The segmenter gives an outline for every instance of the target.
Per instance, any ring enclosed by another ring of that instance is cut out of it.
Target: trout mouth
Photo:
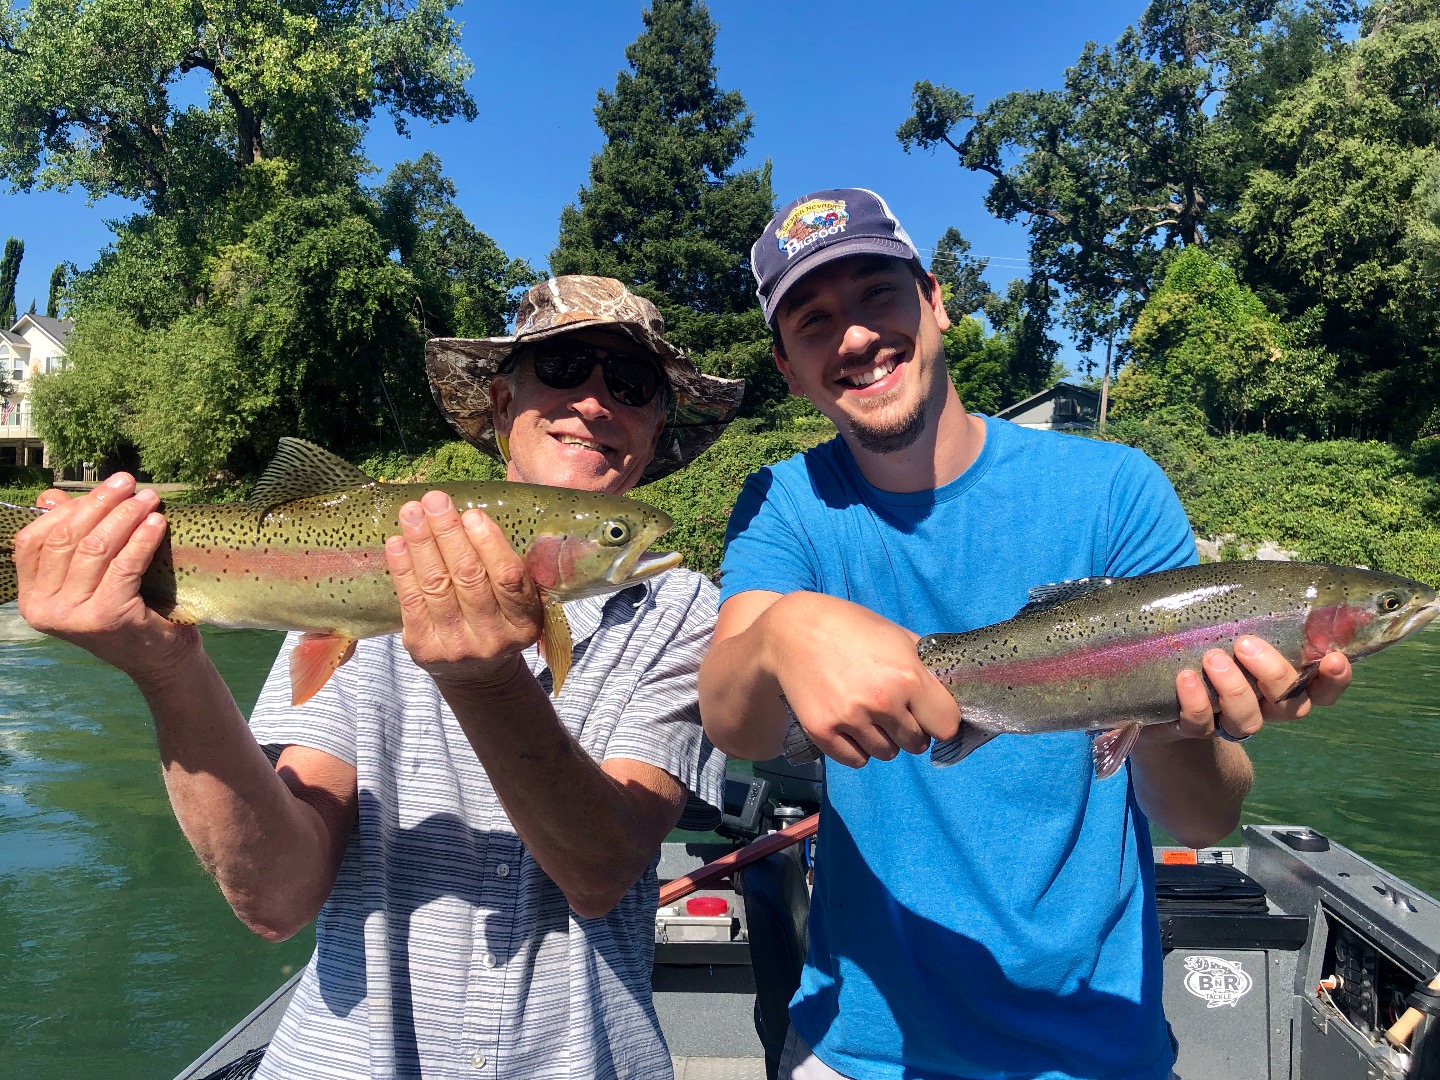
[[[682,552],[651,553],[638,551],[632,555],[628,554],[614,565],[606,579],[613,585],[619,586],[631,584],[648,579],[675,567],[680,566],[683,560]]]
[[[1398,640],[1425,627],[1440,614],[1440,598],[1433,598],[1407,614],[1392,621],[1387,635],[1393,640]]]

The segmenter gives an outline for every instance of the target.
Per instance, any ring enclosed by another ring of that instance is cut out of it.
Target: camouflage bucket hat
[[[738,412],[745,380],[719,378],[701,373],[680,349],[664,339],[664,321],[652,302],[629,291],[620,281],[608,278],[573,275],[549,279],[529,289],[519,304],[514,335],[486,338],[434,338],[425,345],[426,368],[434,397],[443,415],[463,438],[493,458],[502,459],[493,423],[489,383],[518,346],[584,329],[607,328],[623,333],[658,360],[672,390],[673,404],[651,461],[639,483],[648,483],[684,467],[716,440]]]

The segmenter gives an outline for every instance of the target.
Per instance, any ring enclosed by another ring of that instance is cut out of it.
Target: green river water
[[[76,650],[31,634],[10,607],[0,609],[0,1078],[147,1080],[172,1077],[305,961],[314,945],[309,932],[278,946],[254,937],[234,918],[180,836],[163,792],[147,713],[128,680]],[[1428,631],[1358,666],[1356,683],[1339,705],[1299,724],[1272,727],[1250,744],[1258,781],[1247,806],[1246,821],[1310,824],[1432,894],[1440,893],[1440,830],[1430,798],[1440,787],[1440,631]],[[208,648],[247,712],[279,645],[280,634],[254,631],[206,631]]]

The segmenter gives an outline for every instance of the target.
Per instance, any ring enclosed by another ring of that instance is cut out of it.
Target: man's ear
[[[492,408],[492,419],[497,435],[508,438],[513,424],[515,401],[514,394],[507,377],[498,374],[491,377],[488,387]]]
[[[948,313],[945,308],[943,294],[941,286],[934,274],[928,273],[931,286],[931,295],[928,302],[934,314],[939,328],[942,333],[951,327]],[[921,292],[921,300],[925,300],[923,292]]]

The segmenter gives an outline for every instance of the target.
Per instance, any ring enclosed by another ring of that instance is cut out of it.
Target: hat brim
[[[494,459],[503,460],[495,435],[489,383],[518,346],[588,328],[597,328],[624,333],[660,361],[675,400],[651,461],[638,484],[647,484],[686,466],[716,441],[738,413],[744,390],[744,379],[725,379],[701,373],[679,349],[646,326],[604,319],[585,318],[524,335],[483,338],[434,338],[425,344],[425,361],[432,394],[442,414],[461,437]]]
[[[877,236],[847,236],[839,241],[835,241],[802,254],[798,260],[787,266],[764,303],[763,311],[766,323],[773,326],[775,314],[788,291],[810,272],[839,259],[864,255],[877,255],[893,257],[909,262],[917,257],[915,251],[907,245],[891,237]]]

